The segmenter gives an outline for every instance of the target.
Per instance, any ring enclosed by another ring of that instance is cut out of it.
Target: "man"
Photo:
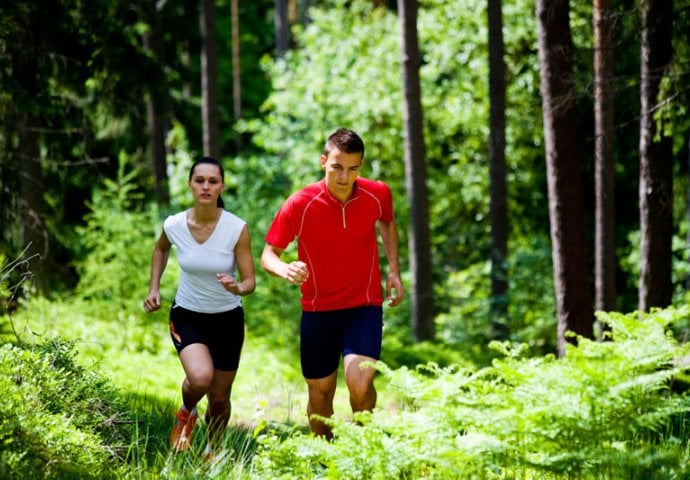
[[[341,127],[329,137],[320,160],[325,175],[323,180],[309,185],[289,197],[278,211],[266,236],[266,244],[261,257],[262,267],[271,274],[301,286],[302,313],[300,343],[302,373],[307,381],[309,398],[307,408],[311,429],[317,435],[332,437],[330,427],[312,416],[331,417],[341,354],[353,412],[374,410],[377,396],[374,386],[375,369],[361,367],[361,362],[374,362],[380,357],[382,334],[382,293],[376,228],[378,224],[389,268],[386,284],[386,296],[390,306],[400,305],[404,294],[398,259],[398,235],[393,213],[391,191],[385,183],[358,177],[364,158],[363,140],[353,131]],[[280,257],[284,250],[296,237],[298,241],[298,260],[286,264]]]

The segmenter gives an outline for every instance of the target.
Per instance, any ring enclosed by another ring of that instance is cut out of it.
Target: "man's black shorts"
[[[300,345],[302,372],[305,378],[310,379],[324,378],[336,371],[339,364],[341,355],[355,354],[367,356],[376,359],[380,358],[382,337],[382,306],[364,306],[348,309],[313,312],[303,311],[302,315]]]
[[[178,354],[188,345],[198,343],[206,345],[210,352],[215,369],[225,371],[236,371],[239,365],[240,355],[244,339],[244,314],[241,306],[229,311],[211,314],[194,312],[173,304],[170,313],[170,334]]]

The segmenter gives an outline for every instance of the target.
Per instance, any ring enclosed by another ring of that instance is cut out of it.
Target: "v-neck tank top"
[[[234,251],[242,230],[246,222],[230,212],[223,210],[214,230],[203,243],[199,243],[192,235],[187,224],[187,210],[167,217],[162,228],[171,243],[176,249],[176,254],[181,270],[180,282],[175,297],[175,304],[192,311],[203,313],[217,313],[230,310],[241,305],[241,297],[226,290],[217,280],[216,273],[228,273],[236,279],[236,263]]]

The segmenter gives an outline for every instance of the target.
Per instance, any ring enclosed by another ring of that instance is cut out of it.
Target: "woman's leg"
[[[187,346],[180,352],[179,357],[186,375],[182,385],[182,395],[183,403],[191,411],[209,390],[212,384],[214,376],[214,371],[213,362],[207,346],[199,343],[195,343]]]
[[[217,446],[228,424],[231,414],[231,403],[230,398],[232,385],[236,375],[236,371],[227,371],[215,370],[210,387],[207,392],[208,406],[206,413],[206,421],[208,426],[209,442],[212,446]]]

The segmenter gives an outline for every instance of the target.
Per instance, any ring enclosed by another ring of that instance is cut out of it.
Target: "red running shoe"
[[[170,447],[175,451],[179,452],[187,450],[191,447],[193,430],[198,417],[196,409],[191,412],[181,407],[175,415],[175,422],[169,438]]]

